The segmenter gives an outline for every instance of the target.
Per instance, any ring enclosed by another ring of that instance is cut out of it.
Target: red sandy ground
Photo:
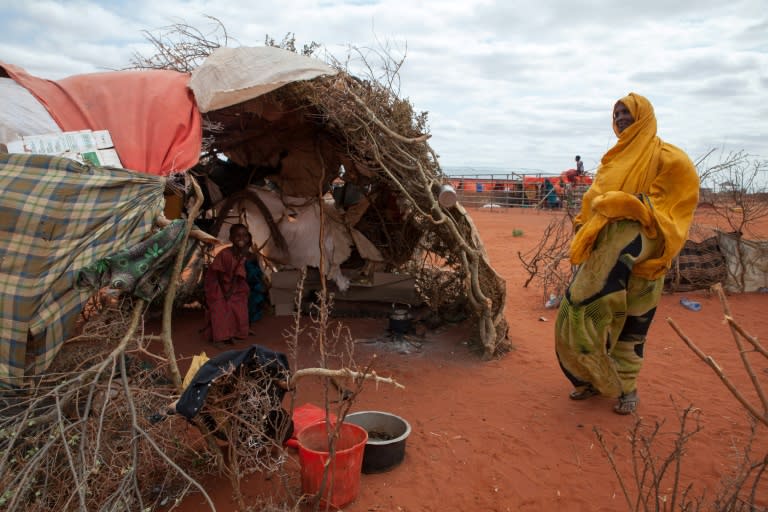
[[[613,399],[598,397],[578,403],[567,399],[571,387],[558,367],[553,346],[554,311],[543,308],[542,290],[522,287],[526,277],[516,252],[532,249],[556,213],[518,209],[471,212],[494,267],[507,282],[506,315],[514,350],[496,361],[480,361],[466,346],[469,329],[466,325],[428,333],[419,353],[400,354],[389,343],[358,343],[355,354],[357,364],[365,364],[376,353],[375,370],[382,375],[390,375],[407,387],[402,391],[387,385],[367,385],[352,410],[384,410],[403,416],[413,425],[403,464],[388,472],[362,476],[358,499],[344,509],[350,512],[387,511],[619,511],[628,510],[619,483],[599,445],[594,429],[598,429],[616,454],[617,463],[631,484],[628,435],[635,418],[612,413]],[[639,415],[648,426],[665,421],[662,438],[667,447],[678,427],[677,411],[692,404],[700,410],[703,430],[692,439],[685,454],[682,481],[693,484],[693,495],[715,496],[723,476],[729,474],[748,430],[745,412],[710,369],[680,339],[665,320],[671,317],[702,350],[712,356],[753,402],[757,404],[717,298],[703,291],[663,296],[646,344],[646,362],[639,381]],[[768,335],[768,295],[753,293],[728,296],[735,319],[750,333],[764,341]],[[179,356],[188,357],[201,350],[217,352],[200,340],[197,331],[204,321],[197,313],[178,316],[174,327]],[[257,325],[259,333],[248,341],[285,352],[283,333],[290,319],[267,317]],[[357,340],[376,338],[386,332],[387,318],[371,319],[343,319]],[[263,495],[281,496],[283,487],[278,478],[267,481],[257,474],[242,484],[250,502]],[[219,511],[236,510],[227,480],[219,479],[205,482]],[[301,383],[294,402],[322,404],[321,381],[311,378]],[[299,367],[317,366],[318,354],[308,341],[300,348]],[[289,449],[288,471],[294,474],[288,488],[299,493],[297,452]],[[752,358],[758,378],[768,391],[768,370],[765,359]],[[207,509],[199,493],[182,502],[182,512]],[[678,303],[683,295],[701,302],[701,312],[688,311]],[[764,428],[754,453],[764,455],[768,450]],[[716,221],[705,212],[697,214],[698,224],[712,226]],[[756,494],[768,501],[768,481]],[[512,237],[513,229],[523,230],[523,236]]]

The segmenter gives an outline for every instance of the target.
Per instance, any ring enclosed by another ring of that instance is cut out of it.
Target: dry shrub
[[[673,431],[664,431],[665,422],[656,421],[650,426],[638,415],[628,432],[627,441],[630,447],[631,470],[622,472],[616,460],[616,448],[610,446],[598,427],[593,428],[603,453],[607,458],[618,480],[627,505],[627,511],[662,511],[765,512],[768,508],[764,498],[768,483],[768,453],[760,455],[754,443],[766,435],[760,423],[753,420],[747,437],[739,445],[733,444],[731,468],[722,478],[717,490],[697,487],[695,477],[691,478],[684,457],[694,446],[690,443],[696,435],[703,430],[701,411],[690,405],[682,410],[677,409],[678,428]]]
[[[552,295],[562,297],[571,281],[573,274],[573,269],[569,260],[570,245],[573,235],[573,227],[570,215],[565,214],[553,219],[547,226],[538,244],[525,254],[518,252],[518,256],[529,276],[523,286],[527,288],[529,284],[534,283],[542,289],[544,302]]]
[[[78,370],[46,376],[34,390],[5,397],[0,415],[0,444],[4,453],[0,463],[0,487],[6,490],[3,503],[7,510],[43,511],[56,510],[142,510],[170,502],[181,496],[190,488],[192,475],[199,477],[212,470],[205,454],[195,450],[185,434],[186,429],[180,418],[164,416],[174,390],[167,380],[157,376],[164,373],[163,369],[125,354],[111,355],[109,347],[92,344],[87,361],[76,361]],[[89,377],[68,385],[80,372]],[[99,371],[92,371],[104,361],[109,362]]]
[[[47,374],[41,377],[34,388],[5,394],[0,405],[0,488],[5,490],[0,499],[3,510],[17,511],[80,510],[148,510],[172,504],[195,489],[207,496],[200,482],[211,474],[229,477],[236,498],[244,506],[240,482],[246,474],[280,472],[286,457],[281,441],[288,433],[289,417],[273,391],[287,376],[277,378],[260,367],[225,368],[222,376],[216,380],[199,415],[190,422],[174,412],[173,403],[179,393],[171,381],[166,361],[149,349],[153,338],[134,334],[144,304],[123,301],[124,308],[137,307],[132,313],[115,306],[101,310],[112,319],[110,333],[124,332],[120,343],[83,334],[63,347]],[[102,333],[105,321],[95,314],[83,327],[83,333]],[[116,317],[129,317],[126,322],[114,323]]]

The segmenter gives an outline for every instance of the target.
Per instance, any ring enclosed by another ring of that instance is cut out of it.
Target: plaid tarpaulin
[[[21,386],[25,376],[40,374],[50,365],[92,291],[75,287],[75,280],[79,271],[94,262],[140,242],[150,234],[155,219],[163,210],[164,178],[120,169],[90,167],[68,159],[38,155],[12,155],[0,153],[0,296],[0,385]]]

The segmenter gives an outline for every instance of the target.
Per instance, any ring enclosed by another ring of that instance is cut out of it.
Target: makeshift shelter
[[[728,292],[739,293],[768,290],[768,242],[760,240],[748,240],[734,232],[725,232],[717,230],[715,235],[699,242],[688,240],[674,261],[672,267],[665,277],[665,287],[671,291],[686,291],[708,289],[719,282]]]
[[[736,233],[729,233],[718,231],[717,236],[718,243],[726,263],[727,273],[725,277],[724,288],[730,292],[742,293],[768,289],[768,241],[748,240]]]
[[[714,285],[725,281],[727,272],[726,261],[721,249],[717,236],[713,236],[699,242],[688,239],[679,254],[673,261],[672,266],[665,276],[665,288],[671,291],[687,291],[703,289],[708,289]]]
[[[45,278],[55,271],[62,290],[72,290],[80,268],[127,247],[150,234],[150,218],[161,214],[160,195],[168,186],[171,173],[190,171],[214,193],[223,193],[199,222],[215,235],[230,215],[252,217],[252,231],[263,234],[255,242],[273,255],[280,251],[295,263],[286,229],[305,214],[315,222],[310,229],[293,233],[294,239],[305,242],[302,250],[315,250],[300,261],[312,267],[325,260],[324,271],[334,278],[341,293],[352,280],[370,278],[372,270],[414,276],[421,298],[434,310],[465,308],[477,326],[476,341],[486,358],[505,352],[509,346],[504,316],[505,284],[491,266],[469,215],[460,204],[441,205],[438,199],[443,178],[436,155],[429,146],[425,114],[414,113],[412,106],[379,83],[362,80],[317,60],[273,47],[217,49],[190,75],[167,70],[94,73],[52,81],[33,77],[17,66],[0,63],[0,81],[11,79],[36,98],[62,131],[108,130],[124,167],[138,173],[84,166],[51,158],[41,166],[68,172],[69,177],[34,169],[39,161],[4,155],[0,163],[0,179],[28,174],[16,194],[4,194],[0,202],[1,251],[20,260],[28,259],[29,236],[20,242],[21,231],[51,218],[52,200],[57,198],[57,225],[69,225],[79,209],[114,208],[115,216],[106,215],[94,229],[111,233],[111,247],[87,237],[92,229],[68,233],[70,245],[40,244],[34,256],[56,264],[33,269]],[[61,319],[61,313],[47,309],[50,282],[42,279],[43,288],[23,287],[34,300],[22,323],[2,332],[0,342],[0,382],[44,370],[66,333],[50,327]],[[55,191],[57,180],[64,180],[78,190],[88,184],[126,194],[126,214],[141,218],[125,230],[118,200],[98,194],[78,196],[81,203],[69,203],[71,196]],[[11,268],[4,264],[0,273],[3,325],[16,320],[10,312],[18,284]],[[0,117],[0,136],[26,136],[40,122],[21,126],[18,120]],[[46,337],[46,355],[30,365],[29,334]],[[144,183],[151,190],[133,189],[109,181],[114,174]],[[84,292],[72,293],[77,296],[67,314],[76,314],[84,299]],[[21,209],[31,196],[40,206],[35,209]],[[431,254],[442,266],[423,264]],[[326,236],[321,243],[307,233]],[[31,217],[21,223],[21,212]]]

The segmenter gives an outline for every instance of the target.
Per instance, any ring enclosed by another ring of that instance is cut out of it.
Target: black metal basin
[[[362,411],[350,414],[345,417],[345,422],[355,424],[365,429],[368,433],[368,440],[365,446],[362,465],[362,472],[367,474],[383,472],[391,469],[401,463],[405,455],[406,441],[411,431],[411,426],[405,419],[390,413],[378,411]]]

